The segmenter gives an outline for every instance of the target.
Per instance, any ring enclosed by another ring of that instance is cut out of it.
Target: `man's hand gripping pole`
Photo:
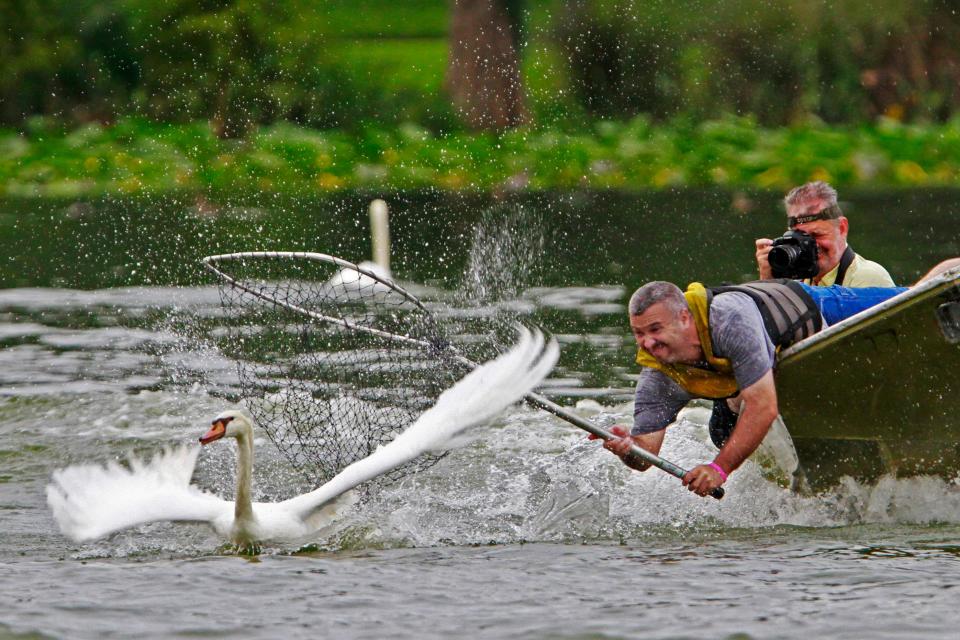
[[[562,407],[539,395],[531,393],[525,396],[526,403],[553,414],[567,422],[605,441],[617,438],[612,433],[568,411]],[[635,468],[631,462],[636,463],[640,461],[656,467],[676,477],[681,479],[687,474],[686,470],[636,445],[632,445],[629,455],[624,460],[627,465]],[[708,494],[717,499],[722,499],[725,493],[723,487],[717,487]]]

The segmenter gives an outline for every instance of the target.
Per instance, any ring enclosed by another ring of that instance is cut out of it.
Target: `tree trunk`
[[[478,130],[502,130],[522,124],[527,119],[519,66],[519,25],[512,22],[509,4],[510,0],[452,0],[452,9],[447,86],[454,106],[469,127]]]

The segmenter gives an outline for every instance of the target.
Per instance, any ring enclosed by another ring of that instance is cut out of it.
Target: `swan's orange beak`
[[[199,439],[201,445],[205,445],[224,437],[226,430],[226,421],[221,419],[213,420],[211,428]]]

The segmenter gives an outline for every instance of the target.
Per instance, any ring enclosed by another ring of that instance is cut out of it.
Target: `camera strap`
[[[856,256],[855,252],[852,249],[849,244],[848,244],[840,260],[836,277],[833,284],[842,285],[847,271],[849,267],[852,263]]]

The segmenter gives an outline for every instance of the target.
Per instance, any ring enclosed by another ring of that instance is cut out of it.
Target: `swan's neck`
[[[390,266],[390,242],[387,204],[382,200],[372,201],[369,208],[371,227],[371,238],[373,253],[373,261],[389,272]]]
[[[244,524],[254,521],[254,515],[251,497],[252,470],[253,464],[253,440],[252,433],[245,431],[237,435],[237,465],[235,503],[235,524]]]

